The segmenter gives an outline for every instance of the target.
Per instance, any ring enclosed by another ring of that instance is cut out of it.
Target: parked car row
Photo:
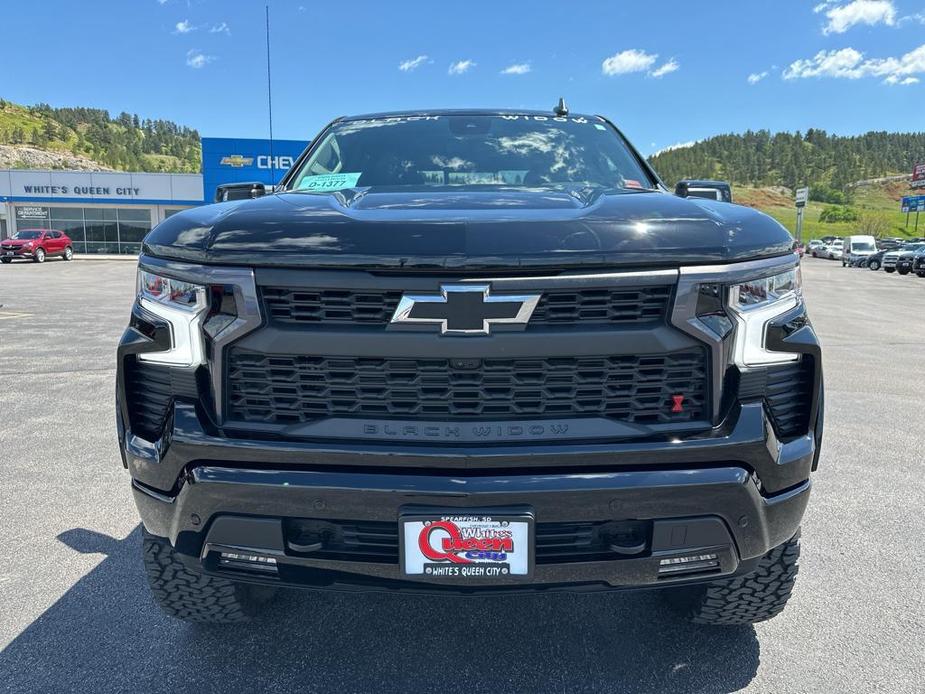
[[[826,237],[809,241],[806,245],[805,252],[816,258],[841,260],[843,266],[868,268],[873,271],[882,269],[887,273],[897,272],[902,275],[913,273],[925,279],[925,239],[900,240],[896,239],[877,239],[868,235],[852,235],[844,238],[834,237]]]

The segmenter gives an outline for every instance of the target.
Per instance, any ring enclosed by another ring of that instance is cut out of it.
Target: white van
[[[852,235],[844,238],[842,253],[841,258],[843,267],[847,265],[856,265],[861,258],[875,254],[877,250],[876,242],[873,236],[867,235]]]

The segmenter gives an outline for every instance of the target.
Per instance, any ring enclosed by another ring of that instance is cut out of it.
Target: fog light
[[[691,572],[690,573],[719,568],[718,554],[712,553],[708,554],[698,554],[660,559],[658,571],[659,575],[683,573]]]
[[[251,554],[228,552],[220,552],[220,564],[228,567],[260,571],[273,572],[277,572],[277,560],[273,557]]]

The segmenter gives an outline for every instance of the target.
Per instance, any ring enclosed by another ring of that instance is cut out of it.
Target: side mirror
[[[264,184],[260,182],[242,182],[240,183],[228,183],[217,186],[215,194],[215,202],[221,202],[257,198],[266,194],[266,188]]]
[[[692,181],[682,180],[677,183],[675,189],[675,195],[682,197],[696,197],[726,202],[732,202],[731,187],[728,183],[716,181]]]

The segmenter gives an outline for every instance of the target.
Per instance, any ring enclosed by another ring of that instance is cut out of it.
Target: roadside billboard
[[[904,213],[925,211],[925,195],[920,195],[918,196],[904,196],[901,200],[901,211]]]
[[[201,141],[202,145],[202,168],[204,197],[206,202],[212,202],[217,185],[225,183],[244,182],[261,182],[265,184],[278,183],[307,145],[308,141],[284,140],[273,140],[272,149],[269,139],[211,138],[204,137]]]
[[[920,187],[925,187],[925,163],[922,163],[914,165],[912,176],[911,187],[915,188]]]

